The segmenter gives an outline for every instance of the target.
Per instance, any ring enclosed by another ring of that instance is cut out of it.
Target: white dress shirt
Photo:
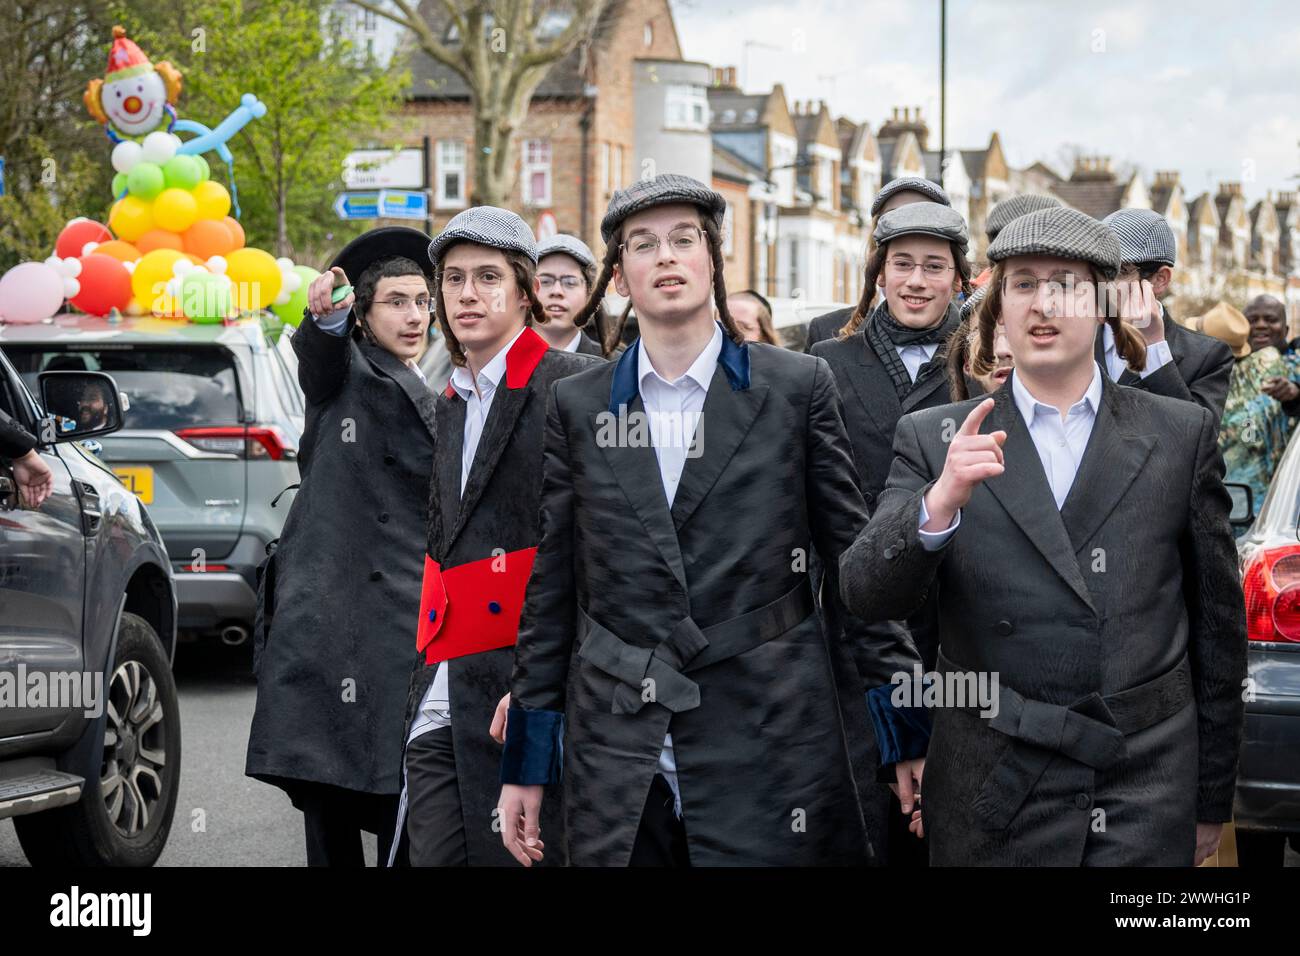
[[[467,366],[456,366],[452,372],[450,385],[467,405],[463,434],[461,492],[463,496],[477,448],[485,427],[495,393],[506,371],[507,353],[522,333],[522,329],[488,361],[476,376],[472,376]],[[427,731],[450,726],[451,719],[449,695],[447,661],[442,661],[438,665],[435,675],[421,702],[408,737],[408,742]]]
[[[672,506],[696,426],[699,420],[723,344],[721,327],[715,324],[713,337],[684,374],[671,383],[658,374],[648,358],[643,341],[638,343],[638,385],[650,426],[651,439],[656,455],[668,508]],[[675,814],[681,816],[681,802],[671,735],[667,733],[659,760],[659,769],[674,792]]]
[[[1112,381],[1118,381],[1127,367],[1123,359],[1117,354],[1113,332],[1109,325],[1104,325],[1103,330],[1104,349],[1107,371]],[[1146,367],[1137,375],[1144,379],[1164,365],[1172,361],[1172,355],[1167,341],[1163,340],[1146,346]],[[1166,322],[1173,321],[1164,312],[1161,319]]]
[[[931,359],[939,347],[938,343],[908,345],[897,349],[899,355],[905,366],[912,381],[915,382],[920,369],[923,365]]]
[[[576,353],[581,340],[581,336],[584,334],[581,329],[576,329],[572,338],[563,348],[562,351],[572,353]]]
[[[1034,444],[1058,510],[1062,507],[1073,484],[1096,419],[1102,396],[1101,368],[1094,363],[1093,379],[1083,397],[1067,410],[1064,419],[1057,408],[1038,401],[1013,373],[1011,380],[1013,400]],[[932,551],[943,547],[960,524],[960,510],[947,530],[936,532],[919,531],[923,549]],[[920,511],[920,528],[930,520],[923,499]]]

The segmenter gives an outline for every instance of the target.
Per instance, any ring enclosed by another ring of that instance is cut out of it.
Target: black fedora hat
[[[343,269],[350,283],[355,284],[367,267],[379,261],[393,257],[404,257],[416,264],[427,277],[433,278],[433,267],[427,256],[427,250],[431,241],[430,237],[422,231],[402,226],[376,228],[350,241],[337,255],[330,264],[331,268],[337,266]]]

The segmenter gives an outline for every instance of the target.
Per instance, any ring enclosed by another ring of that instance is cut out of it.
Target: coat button
[[[396,459],[394,455],[390,454],[385,454],[383,460],[386,465],[392,465],[396,463]]]
[[[381,580],[383,576],[383,572],[379,570],[375,570],[370,573],[370,581],[377,581]]]
[[[897,552],[892,546],[884,548],[883,555],[887,560],[893,560],[897,556]]]
[[[906,546],[906,541],[901,537],[895,541],[894,546],[896,550],[900,553],[905,550]]]
[[[1076,794],[1074,800],[1075,806],[1080,810],[1087,810],[1090,806],[1092,801],[1089,795],[1083,792]]]
[[[383,523],[387,523],[389,519],[389,514],[385,512],[386,513],[381,513],[378,517],[379,522]]]
[[[488,610],[493,614],[499,614],[501,610],[501,607],[499,603],[495,601],[488,602]]]
[[[999,620],[995,626],[996,633],[1002,636],[1008,636],[1013,633],[1014,628],[1011,622],[1007,620]]]
[[[865,492],[863,495],[864,503],[870,504],[874,501],[875,495],[869,492]]]

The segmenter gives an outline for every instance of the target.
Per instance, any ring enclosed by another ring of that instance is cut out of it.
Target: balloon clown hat
[[[115,26],[106,75],[102,80],[92,80],[86,90],[84,99],[89,112],[98,122],[111,126],[120,136],[139,137],[171,121],[175,111],[169,111],[169,106],[174,107],[180,93],[181,75],[167,61],[154,65],[121,26]]]

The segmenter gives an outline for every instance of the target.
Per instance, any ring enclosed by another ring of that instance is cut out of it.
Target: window
[[[549,140],[526,140],[524,144],[523,166],[522,171],[523,199],[526,204],[536,206],[549,205],[551,201],[551,145]]]
[[[651,21],[645,24],[643,37],[644,41],[644,46],[648,48],[652,46],[653,42],[653,27]]]
[[[754,108],[747,108],[743,115],[743,122],[749,126],[758,122],[758,111]]]
[[[612,173],[610,144],[606,142],[601,142],[599,153],[599,179],[605,196],[612,192]]]
[[[614,189],[622,188],[623,183],[624,165],[624,148],[621,144],[614,147],[613,186]]]
[[[375,31],[377,27],[377,16],[375,12],[371,10],[363,10],[364,24],[364,30],[371,32]]]
[[[728,258],[734,258],[734,241],[733,237],[734,225],[734,206],[729,200],[725,207],[722,231],[722,247],[723,255]]]
[[[819,194],[819,203],[827,208],[833,205],[835,185],[833,181],[832,160],[819,157],[817,161],[818,173],[818,180],[815,191]]]
[[[727,109],[722,113],[721,122],[724,124],[733,124],[736,120],[736,111],[733,109]]]
[[[706,90],[703,86],[691,85],[674,85],[666,88],[665,125],[671,128],[692,129],[707,129],[709,115]]]
[[[437,145],[435,178],[437,183],[437,206],[444,208],[460,208],[466,204],[465,173],[466,152],[464,142],[456,140],[440,140]]]

